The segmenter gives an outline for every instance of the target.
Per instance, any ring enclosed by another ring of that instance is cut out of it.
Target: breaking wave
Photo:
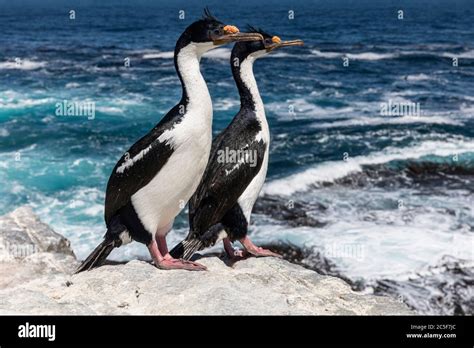
[[[474,141],[459,141],[455,142],[429,141],[424,141],[416,145],[410,147],[400,148],[395,148],[389,147],[382,151],[363,156],[359,156],[352,158],[349,157],[347,161],[332,161],[324,162],[304,171],[285,178],[273,180],[264,186],[263,193],[274,195],[290,195],[296,192],[307,190],[310,186],[324,183],[333,182],[352,173],[363,171],[363,166],[367,165],[380,164],[398,160],[418,159],[425,156],[430,156],[445,157],[465,154],[474,152]]]

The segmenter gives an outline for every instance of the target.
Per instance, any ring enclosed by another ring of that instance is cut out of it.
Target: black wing
[[[164,165],[166,163],[173,152],[172,147],[165,142],[158,141],[158,137],[166,130],[172,128],[173,122],[166,116],[156,127],[132,146],[120,159],[115,166],[110,176],[107,186],[105,201],[105,220],[107,225],[118,210],[126,205],[130,200],[132,195],[148,184]]]
[[[208,228],[219,222],[227,211],[234,205],[261,168],[266,148],[266,144],[261,140],[256,141],[256,136],[261,129],[259,122],[255,119],[247,119],[241,120],[237,119],[224,131],[214,141],[209,162],[199,186],[190,201],[190,211],[189,215],[190,227],[190,233],[204,234]],[[222,160],[222,154],[226,149],[233,150],[249,151],[256,156],[254,164],[247,161],[236,163]]]

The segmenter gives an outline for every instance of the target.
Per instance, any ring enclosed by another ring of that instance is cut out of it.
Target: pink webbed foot
[[[265,249],[261,247],[256,247],[255,249],[247,250],[247,252],[254,256],[259,257],[275,257],[282,258],[282,256],[276,253],[271,251],[272,250]]]
[[[248,237],[246,237],[241,240],[240,241],[244,247],[247,253],[248,253],[256,257],[275,257],[282,258],[282,256],[270,250],[259,247],[254,244],[253,243]]]
[[[165,270],[180,269],[194,271],[204,271],[208,269],[205,266],[195,262],[172,258],[168,251],[164,238],[159,238],[158,243],[154,239],[148,246],[148,248],[152,257],[154,265],[158,268]]]
[[[180,259],[168,258],[164,258],[160,261],[155,263],[156,268],[167,270],[180,269],[192,271],[206,271],[207,267],[201,264],[194,262]]]

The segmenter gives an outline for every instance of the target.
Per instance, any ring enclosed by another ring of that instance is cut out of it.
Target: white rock
[[[315,272],[276,258],[252,258],[236,263],[232,268],[216,257],[204,257],[198,260],[209,268],[207,272],[192,272],[179,270],[169,271],[160,270],[148,263],[134,260],[122,265],[109,265],[75,275],[70,275],[78,264],[64,239],[40,222],[31,211],[21,208],[20,215],[17,211],[0,218],[0,226],[9,226],[9,231],[0,230],[0,241],[4,242],[10,238],[15,241],[50,248],[53,252],[42,251],[23,258],[0,262],[2,277],[0,284],[0,314],[137,314],[154,315],[158,314],[179,315],[250,315],[254,314],[283,315],[391,315],[414,314],[403,304],[389,298],[353,292],[343,280],[333,277],[320,275]],[[36,237],[28,239],[22,233],[26,231]],[[15,224],[11,222],[12,215],[18,218]]]

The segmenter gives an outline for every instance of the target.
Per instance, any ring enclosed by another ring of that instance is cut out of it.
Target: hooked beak
[[[220,45],[232,42],[243,41],[258,41],[263,40],[263,36],[258,33],[241,33],[237,27],[228,25],[224,27],[224,35],[218,36],[212,38],[214,45]]]
[[[281,41],[278,40],[278,42],[275,42],[269,45],[266,45],[265,49],[266,48],[268,52],[278,48],[290,46],[303,46],[304,44],[305,43],[301,40],[297,40]]]

